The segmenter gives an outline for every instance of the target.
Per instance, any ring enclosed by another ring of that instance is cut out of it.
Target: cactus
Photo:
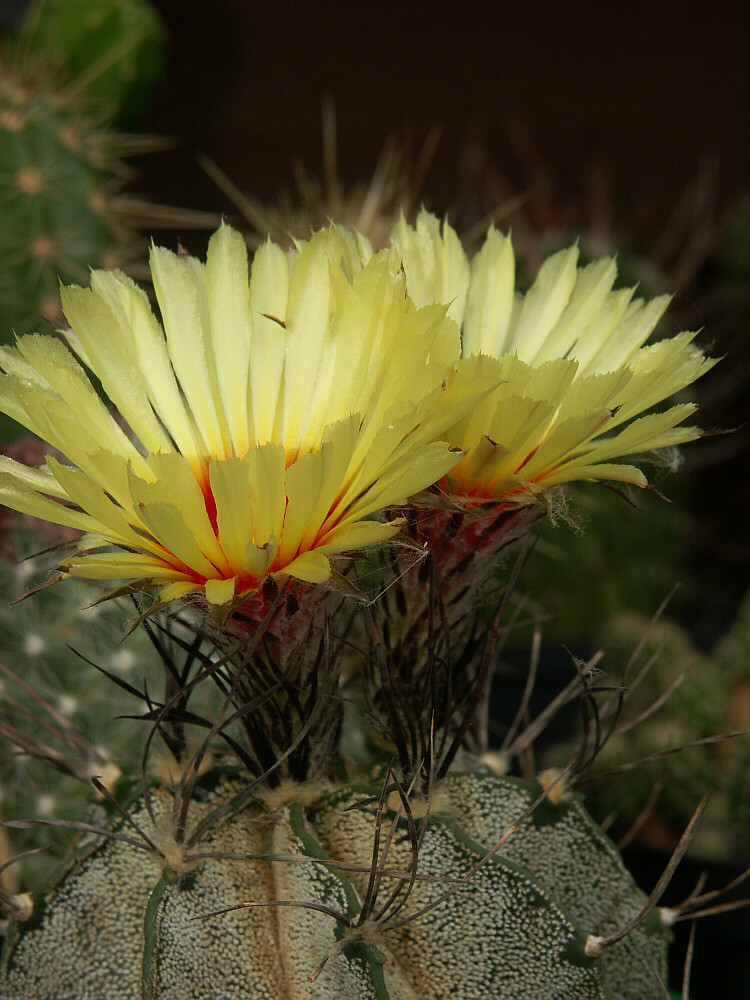
[[[243,998],[328,997],[394,998],[551,996],[621,1000],[658,996],[658,976],[665,973],[665,927],[656,914],[598,958],[585,948],[592,929],[602,936],[618,931],[643,909],[643,899],[610,843],[574,799],[536,808],[495,856],[479,862],[539,795],[540,786],[483,773],[453,774],[435,790],[436,811],[427,828],[413,809],[413,836],[420,838],[418,878],[409,894],[404,883],[384,878],[373,898],[368,892],[375,820],[383,803],[376,787],[301,785],[274,803],[270,794],[260,795],[217,823],[178,857],[164,839],[173,806],[171,794],[163,788],[152,790],[153,821],[142,803],[132,807],[130,820],[153,845],[144,851],[121,840],[101,839],[83,846],[55,889],[55,905],[36,922],[19,925],[5,946],[5,999],[73,1000],[143,996]],[[204,788],[190,818],[196,825],[215,815],[244,784],[235,778],[213,776],[214,788]],[[402,818],[388,854],[389,870],[409,872],[413,844]],[[472,875],[468,883],[444,882],[446,875]],[[392,807],[381,814],[385,826],[397,820]],[[376,804],[353,809],[370,792]],[[330,954],[314,985],[308,980]],[[254,860],[271,853],[279,860]],[[320,864],[329,858],[342,866]],[[44,956],[59,956],[52,966]]]
[[[130,686],[150,724],[138,781],[108,784],[90,776],[102,800],[88,819],[71,824],[82,836],[66,870],[34,909],[4,888],[0,908],[9,925],[2,969],[3,997],[147,997],[470,997],[474,1000],[554,995],[561,999],[641,1000],[662,995],[669,921],[633,884],[611,843],[586,814],[569,784],[590,762],[582,751],[561,774],[532,781],[496,774],[467,752],[473,727],[496,654],[500,618],[519,560],[500,599],[489,582],[499,557],[572,479],[608,479],[646,486],[642,470],[614,460],[695,439],[688,403],[657,413],[651,408],[711,366],[686,335],[642,347],[665,304],[648,305],[612,288],[616,266],[609,260],[578,270],[575,248],[550,260],[524,301],[513,295],[513,247],[494,230],[471,265],[451,228],[423,213],[414,229],[399,219],[389,248],[374,254],[368,240],[334,225],[286,252],[269,241],[248,265],[244,240],[224,224],[210,241],[206,263],[154,247],[151,265],[164,331],[141,291],[121,273],[94,272],[91,289],[66,288],[67,341],[36,335],[0,351],[0,407],[58,448],[41,469],[0,457],[0,498],[17,509],[78,531],[52,577],[122,582],[106,598],[137,595],[142,626],[161,636],[142,691]],[[155,773],[152,750],[161,739],[172,754],[170,775]],[[591,672],[582,671],[578,692],[591,698]],[[10,820],[10,832],[40,825],[38,821]],[[185,659],[163,654],[166,639]]]

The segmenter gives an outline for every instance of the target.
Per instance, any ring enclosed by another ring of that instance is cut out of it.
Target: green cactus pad
[[[275,800],[258,798],[213,826],[192,853],[295,855],[297,860],[262,861],[206,857],[186,865],[167,852],[164,831],[172,794],[161,788],[152,793],[156,826],[141,803],[130,816],[173,860],[171,869],[152,854],[116,840],[99,840],[81,849],[29,923],[12,927],[5,946],[0,994],[4,1000],[132,1000],[136,997],[168,1000],[305,1000],[314,998],[507,1000],[530,997],[582,1000],[657,1000],[666,971],[666,938],[656,919],[647,920],[599,958],[588,957],[584,949],[588,934],[603,936],[622,927],[644,902],[611,845],[575,800],[542,804],[503,847],[470,880],[426,912],[420,912],[468,872],[539,794],[539,786],[489,775],[450,775],[436,788],[432,813],[419,852],[419,880],[402,908],[386,906],[397,880],[383,877],[372,918],[353,930],[367,888],[377,805],[345,809],[376,789],[301,787]],[[411,838],[403,818],[392,837],[385,865],[392,873],[405,871],[412,858]],[[190,822],[196,825],[239,787],[224,778],[191,805]],[[271,903],[277,901],[305,902],[337,911],[341,920],[314,908],[294,905],[246,907],[211,916],[212,912],[248,902]],[[344,872],[303,858],[332,858],[363,870]],[[384,809],[380,848],[389,838],[394,812]],[[340,953],[332,954],[314,983],[309,977],[338,941]],[[415,830],[423,823],[414,804]]]

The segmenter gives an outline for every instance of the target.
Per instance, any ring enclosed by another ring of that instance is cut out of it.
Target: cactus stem
[[[152,1000],[156,996],[154,979],[156,969],[155,956],[157,941],[156,918],[163,895],[168,886],[174,883],[174,873],[165,870],[149,897],[144,916],[144,943],[141,985],[142,991],[142,1000]]]

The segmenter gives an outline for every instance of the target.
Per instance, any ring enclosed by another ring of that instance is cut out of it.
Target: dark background
[[[479,133],[501,154],[509,123],[526,125],[546,165],[566,193],[576,194],[592,161],[603,161],[613,169],[619,209],[656,230],[706,155],[719,164],[721,204],[744,190],[750,175],[750,145],[747,134],[750,81],[750,29],[746,3],[555,3],[528,1],[521,3],[256,3],[239,0],[157,0],[169,32],[168,71],[145,127],[181,138],[183,151],[157,174],[149,164],[150,184],[165,199],[181,195],[203,207],[221,207],[216,192],[189,160],[194,149],[208,154],[237,182],[262,199],[272,199],[291,178],[290,161],[298,156],[313,170],[320,161],[320,108],[323,95],[333,96],[338,115],[341,175],[350,180],[370,173],[387,134],[411,132],[420,142],[434,123],[443,127],[442,140],[425,189],[427,201],[442,210],[456,195],[460,154],[467,141]]]

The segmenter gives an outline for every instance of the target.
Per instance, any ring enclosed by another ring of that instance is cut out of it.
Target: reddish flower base
[[[226,623],[225,633],[232,637],[247,639],[256,634],[271,613],[261,637],[262,646],[282,671],[286,669],[291,657],[303,655],[308,647],[317,649],[322,633],[326,610],[326,599],[331,594],[325,587],[307,583],[290,578],[278,584],[273,577],[269,577],[262,588],[243,602]]]
[[[537,504],[497,504],[478,505],[463,511],[422,508],[411,509],[407,514],[406,533],[431,556],[443,603],[450,623],[474,610],[497,569],[498,555],[503,549],[523,536],[544,513],[544,508]],[[404,554],[399,554],[393,567],[399,573],[403,607],[402,611],[424,607],[432,568],[427,560],[412,569],[416,554],[407,550]]]

